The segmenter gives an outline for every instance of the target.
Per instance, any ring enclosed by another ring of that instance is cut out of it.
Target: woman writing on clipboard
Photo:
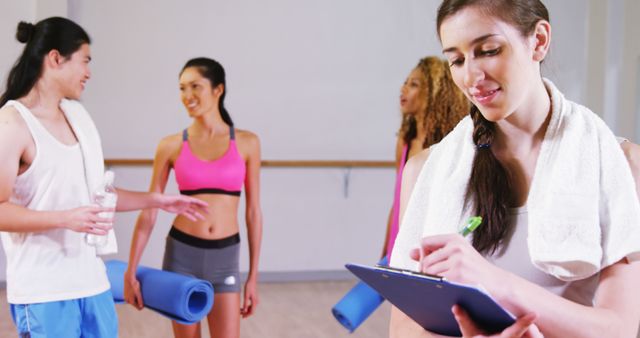
[[[636,337],[640,316],[640,291],[635,287],[640,277],[640,205],[635,187],[640,171],[634,161],[627,161],[615,136],[592,111],[565,98],[552,82],[541,77],[540,67],[549,50],[552,31],[547,10],[540,0],[444,0],[438,9],[437,27],[444,54],[449,62],[454,82],[472,102],[470,114],[438,145],[412,158],[407,165],[403,182],[401,212],[405,215],[391,259],[391,266],[441,275],[454,282],[482,286],[502,306],[520,319],[498,337]],[[432,336],[399,311],[393,308],[390,329],[391,337],[415,337]],[[462,220],[473,214],[483,216],[484,222],[469,241],[454,233]],[[464,337],[481,336],[485,333],[457,306],[452,308]],[[639,155],[636,147],[626,153],[631,160]]]

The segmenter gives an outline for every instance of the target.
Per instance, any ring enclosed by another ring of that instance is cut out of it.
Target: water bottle
[[[99,189],[93,193],[93,202],[99,206],[110,208],[115,208],[117,200],[117,195],[114,185],[113,187],[114,177],[114,173],[111,171],[105,171],[104,176],[103,183]],[[106,245],[108,241],[108,235],[99,235],[87,233],[85,239],[87,244],[96,247],[101,247]],[[114,214],[113,210],[108,212],[102,212],[98,214],[99,217],[108,218],[112,218]]]

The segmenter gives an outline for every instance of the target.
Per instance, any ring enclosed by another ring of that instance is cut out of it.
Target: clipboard
[[[345,264],[346,268],[421,326],[426,330],[442,335],[461,336],[458,324],[451,311],[453,305],[458,304],[463,308],[479,327],[490,333],[500,332],[515,322],[515,317],[494,301],[490,295],[478,288],[451,282],[440,276],[428,275],[406,270],[397,269],[385,266],[372,267],[354,264]]]

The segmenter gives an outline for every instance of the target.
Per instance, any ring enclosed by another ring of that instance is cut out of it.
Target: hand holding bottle
[[[103,208],[108,208],[108,211],[103,211],[98,213],[97,216],[104,219],[113,219],[117,200],[117,193],[113,185],[114,177],[114,173],[111,171],[106,171],[104,175],[103,185],[93,194],[93,203]],[[92,233],[86,233],[88,234],[84,237],[88,245],[99,247],[106,245],[108,240],[107,232],[103,235]],[[97,223],[102,226],[107,225],[104,223]]]
[[[65,213],[62,217],[61,222],[65,227],[72,231],[88,233],[100,235],[105,235],[112,228],[113,218],[104,218],[99,215],[112,212],[115,209],[100,207],[95,205],[91,205],[68,210],[60,213]]]

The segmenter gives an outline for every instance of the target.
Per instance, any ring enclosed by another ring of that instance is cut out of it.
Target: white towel
[[[551,95],[552,115],[542,143],[527,202],[528,214],[528,245],[532,263],[541,270],[560,279],[568,281],[586,278],[625,257],[631,260],[640,259],[640,207],[631,170],[616,138],[601,119],[588,109],[566,99],[551,82],[545,79],[545,84]],[[473,123],[467,116],[445,139],[431,149],[429,157],[419,175],[405,213],[392,257],[391,265],[411,269],[417,269],[416,262],[410,259],[409,250],[418,246],[421,237],[446,233],[454,233],[473,210],[464,210],[464,200],[476,148],[472,141]]]
[[[100,137],[96,127],[90,116],[83,106],[77,101],[63,99],[60,105],[79,142],[83,156],[86,178],[90,196],[99,188],[102,183],[104,175],[104,161]],[[118,248],[114,231],[111,229],[108,233],[108,241],[105,246],[96,248],[97,254],[102,255],[117,253]]]

